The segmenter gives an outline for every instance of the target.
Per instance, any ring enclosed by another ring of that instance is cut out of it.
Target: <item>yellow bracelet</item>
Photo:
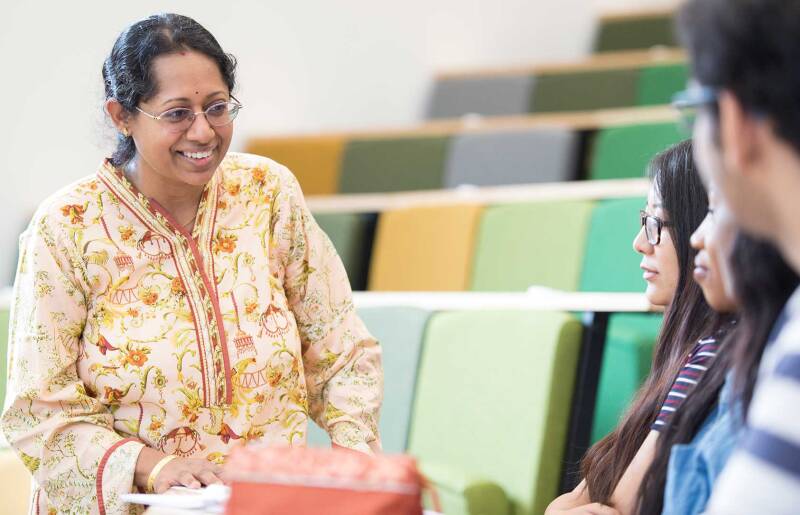
[[[154,493],[154,484],[157,476],[164,467],[171,461],[178,457],[174,455],[168,455],[160,460],[153,468],[150,473],[148,477],[147,484],[147,493]]]

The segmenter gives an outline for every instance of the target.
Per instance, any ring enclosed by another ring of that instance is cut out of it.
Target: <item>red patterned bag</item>
[[[427,488],[426,481],[418,471],[413,458],[401,455],[383,455],[371,456],[355,451],[332,449],[316,449],[301,447],[265,447],[261,448],[242,448],[231,454],[226,463],[226,476],[231,482],[231,493],[225,514],[235,515],[422,515],[421,495]]]

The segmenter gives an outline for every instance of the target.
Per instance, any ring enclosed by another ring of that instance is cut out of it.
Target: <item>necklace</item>
[[[199,203],[198,205],[195,209],[194,213],[190,219],[186,222],[185,223],[181,223],[181,225],[186,231],[190,232],[193,230],[198,212],[199,208]]]

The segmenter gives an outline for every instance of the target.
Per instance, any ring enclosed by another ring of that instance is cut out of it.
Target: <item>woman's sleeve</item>
[[[57,221],[43,215],[37,217],[20,240],[20,255],[11,313],[8,382],[2,426],[5,437],[33,475],[38,490],[37,503],[49,511],[76,513],[128,513],[133,507],[120,501],[119,496],[132,491],[134,468],[143,444],[133,439],[125,439],[113,430],[113,416],[97,399],[89,395],[77,372],[76,363],[80,356],[80,340],[87,316],[86,301],[79,277],[82,265],[74,243],[58,232]]]
[[[295,316],[301,337],[310,415],[319,425],[328,431],[333,444],[366,452],[380,451],[378,422],[383,390],[383,375],[381,363],[381,349],[357,315],[352,300],[352,294],[343,264],[328,238],[319,227],[308,210],[296,180],[288,171],[274,202],[272,234],[277,253],[282,262],[283,282],[290,308]]]

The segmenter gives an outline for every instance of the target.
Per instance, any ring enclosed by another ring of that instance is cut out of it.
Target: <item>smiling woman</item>
[[[303,445],[309,416],[328,431],[334,444],[369,453],[381,449],[377,423],[382,393],[381,351],[355,313],[346,273],[332,245],[311,217],[295,178],[285,167],[265,158],[228,152],[239,104],[233,96],[235,61],[201,25],[187,17],[164,13],[135,23],[120,35],[103,67],[107,111],[119,133],[117,149],[94,174],[48,198],[40,207],[23,236],[12,310],[7,403],[1,429],[36,479],[31,511],[117,514],[136,509],[120,501],[120,494],[136,490],[161,492],[174,485],[197,486],[221,481],[219,468],[232,448],[247,443]]]

